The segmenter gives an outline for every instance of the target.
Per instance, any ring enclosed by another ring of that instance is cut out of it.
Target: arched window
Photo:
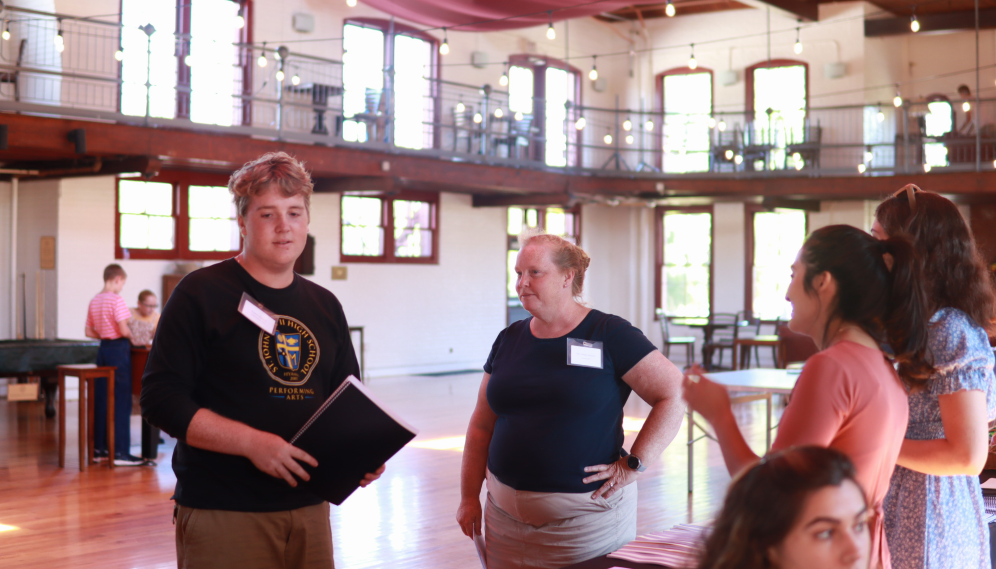
[[[923,116],[923,135],[927,138],[939,139],[952,132],[955,125],[955,111],[947,96],[940,94],[935,94],[927,97],[927,105],[926,112]],[[938,141],[924,142],[924,163],[932,167],[941,167],[949,165],[948,149],[944,142]]]
[[[712,112],[713,75],[711,70],[702,68],[693,69],[686,67],[667,70],[658,76],[658,91],[660,99],[660,107],[663,111],[663,170],[667,173],[702,172],[710,170],[710,146],[711,136],[710,123]]]
[[[509,109],[515,121],[530,120],[529,130],[534,134],[530,139],[528,158],[541,161],[551,166],[576,166],[578,161],[577,129],[572,127],[573,121],[569,115],[568,106],[580,104],[580,71],[565,62],[543,56],[517,54],[509,57]],[[517,113],[522,113],[520,120]]]
[[[806,118],[808,107],[808,64],[802,61],[790,60],[772,60],[759,63],[747,68],[746,73],[748,123],[744,127],[744,144],[746,148],[760,149],[747,158],[753,159],[747,166],[748,170],[799,168],[804,165],[795,163],[805,158],[786,154],[786,146],[806,142],[807,137]]]

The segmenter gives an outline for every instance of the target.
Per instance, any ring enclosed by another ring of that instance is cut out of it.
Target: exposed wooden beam
[[[960,11],[958,12],[936,13],[921,14],[917,16],[920,27],[919,33],[941,31],[964,30],[975,30],[975,18],[974,11]],[[893,18],[868,19],[864,21],[865,37],[879,37],[912,34],[910,17],[902,16]],[[996,28],[996,7],[979,10],[979,28],[988,29]]]
[[[819,9],[817,3],[803,0],[761,0],[765,3],[795,15],[800,18],[806,21],[818,21],[818,13]]]
[[[381,176],[362,176],[358,177],[328,178],[314,178],[314,192],[319,193],[369,193],[390,194],[395,193],[400,189],[398,183],[393,177]]]
[[[473,207],[496,207],[519,206],[562,206],[567,207],[572,205],[572,197],[567,194],[534,194],[532,195],[474,195],[472,202]]]

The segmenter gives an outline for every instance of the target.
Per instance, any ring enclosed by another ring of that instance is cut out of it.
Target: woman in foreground
[[[706,542],[698,569],[868,569],[871,544],[868,523],[870,512],[864,495],[856,480],[854,466],[844,454],[829,448],[806,446],[773,453],[740,475],[731,485],[721,511]]]
[[[836,449],[847,455],[856,467],[856,478],[868,498],[873,512],[871,537],[873,566],[888,569],[892,566],[882,527],[882,505],[902,442],[908,415],[906,394],[898,376],[923,378],[932,370],[924,361],[927,347],[926,303],[918,274],[918,264],[909,241],[897,237],[882,242],[855,227],[839,225],[817,229],[806,241],[793,266],[787,297],[793,308],[789,326],[793,331],[811,336],[822,351],[808,359],[782,417],[773,451],[797,445],[816,445]],[[685,396],[692,409],[700,414],[714,427],[729,472],[734,476],[758,460],[736,425],[725,388],[705,378],[695,382],[696,372],[685,380]],[[891,362],[879,348],[883,341],[894,347],[895,355]]]

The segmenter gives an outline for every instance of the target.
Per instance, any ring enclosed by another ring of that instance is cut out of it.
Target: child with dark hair
[[[131,313],[120,294],[128,276],[119,264],[111,264],[104,268],[104,289],[92,299],[88,307],[85,329],[85,336],[100,340],[96,365],[115,367],[114,408],[114,433],[107,433],[106,407],[108,398],[106,378],[96,381],[94,400],[94,436],[95,456],[101,459],[108,456],[108,437],[114,436],[115,457],[109,457],[116,465],[127,466],[143,465],[144,460],[130,454],[130,420],[132,404],[130,340],[131,334],[128,324]]]
[[[870,511],[865,497],[857,481],[853,463],[840,451],[816,446],[804,446],[773,453],[737,477],[730,486],[724,504],[705,543],[698,569],[818,569],[841,568],[868,569],[871,541],[868,526]]]
[[[807,239],[794,264],[787,299],[793,307],[790,329],[811,336],[821,351],[809,359],[797,381],[772,448],[778,450],[797,445],[817,445],[842,451],[856,464],[856,479],[868,497],[872,511],[871,556],[876,567],[891,568],[882,522],[882,505],[902,442],[908,416],[905,392],[898,374],[921,379],[933,371],[926,359],[927,341],[927,305],[919,274],[919,264],[910,241],[898,237],[881,242],[857,228],[839,225],[818,229]],[[728,469],[734,476],[758,460],[736,425],[725,388],[705,378],[696,380],[701,371],[694,368],[685,381],[685,399],[714,427]],[[886,342],[894,348],[894,355],[890,360],[879,347]]]
[[[996,378],[993,371],[995,361],[988,338],[994,331],[996,301],[992,281],[971,232],[956,205],[942,196],[908,185],[877,207],[873,234],[882,239],[901,234],[911,238],[924,264],[922,279],[930,302],[929,347],[934,373],[908,381],[910,421],[885,501],[885,529],[893,553],[894,567],[906,569],[987,569],[991,566],[989,533],[986,526],[984,506],[978,478],[987,458],[988,421],[996,418]]]

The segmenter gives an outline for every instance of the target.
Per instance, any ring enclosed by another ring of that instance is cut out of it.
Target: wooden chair
[[[500,146],[505,146],[507,149],[507,157],[512,158],[519,159],[519,147],[524,147],[529,148],[531,141],[533,116],[524,114],[522,119],[517,120],[511,117],[508,123],[509,132],[494,139],[495,145],[495,149]]]
[[[114,444],[114,416],[115,404],[114,397],[115,367],[101,367],[91,364],[58,365],[59,399],[59,468],[65,467],[65,377],[79,377],[79,466],[81,473],[88,465],[93,463],[94,443],[93,427],[94,423],[94,403],[95,381],[100,378],[107,378],[107,428],[108,468],[114,468],[115,449]]]
[[[711,320],[716,327],[713,331],[711,341],[704,346],[705,352],[705,363],[708,369],[722,369],[723,351],[729,348],[732,352],[736,341],[739,335],[739,323],[745,317],[743,312],[737,313],[716,313],[712,315]],[[719,360],[716,366],[712,366],[713,355],[717,350],[719,354]],[[735,361],[730,367],[735,367]]]
[[[791,331],[787,324],[779,324],[777,334],[779,339],[777,348],[778,360],[778,368],[785,368],[787,364],[797,362],[803,362],[819,351],[811,337]]]
[[[798,153],[803,161],[805,169],[818,169],[820,166],[820,157],[822,133],[822,129],[820,125],[810,125],[807,118],[803,131],[803,140],[799,141],[792,140],[786,147],[786,155],[789,156]],[[974,141],[972,147],[974,151]]]
[[[760,347],[770,347],[772,350],[772,357],[773,365],[777,366],[778,361],[777,357],[778,335],[776,334],[764,335],[760,333],[763,322],[760,318],[747,319],[749,320],[753,329],[750,336],[745,337],[741,336],[736,341],[738,348],[734,350],[734,356],[740,365],[734,369],[745,369],[750,367],[751,363],[751,352],[753,351],[755,361],[760,365],[760,356],[759,351]],[[777,331],[780,324],[780,318],[775,320],[774,325],[774,331]]]
[[[0,84],[5,83],[11,84],[13,87],[13,101],[20,101],[19,79],[20,71],[26,46],[28,40],[25,38],[20,40],[15,70],[0,73]]]
[[[662,335],[662,352],[666,358],[670,359],[670,347],[673,345],[681,345],[685,346],[685,362],[686,366],[690,366],[694,363],[695,341],[694,337],[678,337],[670,335],[669,326],[669,319],[662,309],[656,309],[657,317],[660,323]]]

